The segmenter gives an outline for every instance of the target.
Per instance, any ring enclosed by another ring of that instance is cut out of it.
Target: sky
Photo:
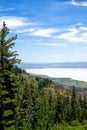
[[[0,28],[1,30],[2,26],[4,20],[6,24],[10,31],[9,37],[17,34],[17,40],[15,41],[15,45],[14,50],[16,50],[22,62],[35,63],[46,63],[71,62],[86,62],[87,60],[87,0],[4,0],[0,0]]]

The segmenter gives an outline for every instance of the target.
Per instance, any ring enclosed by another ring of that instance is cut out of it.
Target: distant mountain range
[[[35,69],[48,68],[87,68],[87,62],[67,62],[63,63],[22,63],[18,64],[18,68],[19,67],[23,69]]]

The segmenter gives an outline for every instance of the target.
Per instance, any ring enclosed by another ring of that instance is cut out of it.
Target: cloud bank
[[[68,26],[64,28],[61,27],[61,28],[58,27],[52,28],[40,26],[41,25],[32,22],[28,19],[24,17],[2,16],[4,17],[0,17],[0,27],[2,26],[2,22],[5,21],[7,26],[11,29],[12,32],[13,30],[13,33],[25,35],[28,37],[29,36],[33,36],[31,37],[39,39],[41,38],[43,42],[42,42],[38,40],[38,44],[48,46],[57,46],[62,45],[60,46],[65,46],[65,44],[87,44],[87,26],[85,26],[81,23],[78,23],[74,25]]]

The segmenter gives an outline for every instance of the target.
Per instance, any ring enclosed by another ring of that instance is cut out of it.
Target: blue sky
[[[22,61],[23,62],[31,62],[35,63],[40,62],[38,63],[55,62],[74,62],[83,61],[81,62],[87,61],[87,0],[2,0],[4,1],[0,1],[0,29],[2,26],[3,21],[5,21],[7,25],[10,30],[10,36],[17,34],[18,36],[17,40],[15,42],[15,50],[17,50],[19,57]]]

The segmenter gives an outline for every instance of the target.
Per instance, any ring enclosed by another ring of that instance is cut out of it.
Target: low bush
[[[78,120],[74,120],[71,122],[71,126],[80,126],[81,125],[79,121]]]

